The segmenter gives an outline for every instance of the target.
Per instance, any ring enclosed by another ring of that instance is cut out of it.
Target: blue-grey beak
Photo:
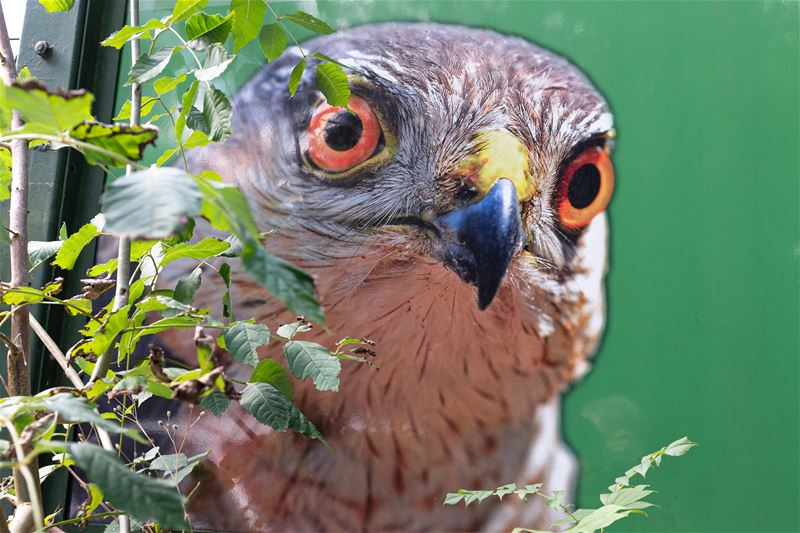
[[[465,282],[475,285],[478,290],[478,307],[482,310],[486,309],[494,299],[514,255],[521,245],[524,233],[521,220],[519,202],[514,183],[508,179],[499,179],[479,202],[437,217],[432,222],[439,232],[439,237],[435,247],[435,255]]]

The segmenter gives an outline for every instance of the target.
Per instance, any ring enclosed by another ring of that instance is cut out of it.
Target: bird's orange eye
[[[565,227],[571,229],[578,229],[587,226],[595,216],[604,211],[610,200],[614,186],[614,172],[608,153],[604,148],[595,146],[584,151],[569,164],[561,179],[558,197],[558,207],[561,224]]]
[[[354,95],[350,99],[350,111],[344,108],[331,106],[323,102],[315,111],[310,121],[307,132],[308,138],[308,154],[312,162],[319,168],[329,172],[343,172],[370,158],[376,150],[381,137],[381,126],[369,103]]]

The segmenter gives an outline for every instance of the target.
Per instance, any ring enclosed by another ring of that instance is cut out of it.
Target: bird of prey
[[[421,23],[366,25],[304,43],[308,56],[319,51],[352,68],[350,110],[328,106],[317,87],[312,70],[305,74],[293,98],[286,92],[290,72],[301,56],[295,48],[261,70],[242,88],[234,102],[233,134],[226,143],[196,150],[189,161],[194,171],[211,169],[242,188],[263,229],[272,232],[265,242],[268,250],[313,274],[329,331],[318,328],[302,337],[329,346],[346,335],[375,340],[379,370],[360,364],[344,365],[339,392],[317,392],[309,382],[295,382],[297,405],[328,439],[333,451],[314,440],[265,428],[237,406],[220,419],[205,417],[191,430],[191,447],[211,451],[190,504],[195,526],[240,531],[503,531],[513,526],[548,527],[548,511],[539,502],[487,501],[467,509],[441,505],[446,493],[461,488],[491,488],[507,483],[544,483],[550,490],[571,488],[577,463],[559,435],[559,393],[584,372],[603,328],[607,235],[606,209],[615,181],[610,155],[614,127],[607,103],[583,74],[565,59],[519,38],[467,27]],[[296,319],[281,304],[234,267],[233,298],[238,316],[273,325]],[[217,306],[224,286],[209,278],[195,297],[195,306]],[[194,353],[193,340],[175,335],[163,339],[174,353]],[[261,356],[280,356],[277,345]]]

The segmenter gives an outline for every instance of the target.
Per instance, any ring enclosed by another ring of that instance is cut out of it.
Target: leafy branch
[[[225,141],[231,133],[232,106],[228,95],[215,85],[242,47],[266,33],[264,0],[232,0],[225,16],[203,12],[207,0],[177,0],[170,17],[138,23],[138,1],[132,0],[130,23],[102,42],[118,49],[130,42],[132,66],[128,74],[131,96],[114,119],[127,122],[103,123],[91,114],[93,95],[85,91],[52,91],[37,81],[27,67],[16,73],[0,8],[0,57],[4,82],[0,87],[0,200],[10,199],[13,210],[9,234],[14,263],[11,282],[0,282],[0,300],[12,310],[1,314],[0,323],[12,320],[12,337],[0,336],[18,369],[9,364],[9,398],[0,398],[0,420],[10,440],[0,439],[3,464],[14,468],[14,480],[0,485],[0,495],[17,505],[11,524],[21,531],[84,523],[91,518],[115,518],[122,532],[150,523],[157,528],[191,528],[184,506],[198,486],[183,495],[176,484],[188,476],[205,454],[188,457],[181,451],[191,424],[180,440],[163,424],[175,453],[162,453],[137,418],[137,408],[153,396],[180,400],[221,417],[231,402],[237,402],[257,420],[278,431],[291,430],[324,442],[323,436],[294,404],[293,379],[311,381],[318,390],[335,391],[340,387],[341,360],[370,363],[359,354],[372,354],[368,341],[348,337],[333,349],[296,337],[313,328],[302,316],[319,323],[324,319],[309,274],[265,251],[262,234],[241,191],[212,172],[189,173],[185,150]],[[57,241],[26,242],[26,149],[35,146],[41,149],[75,149],[111,176],[110,166],[126,165],[125,176],[111,181],[101,201],[102,213],[70,234],[63,225]],[[274,336],[266,324],[236,319],[230,289],[232,267],[228,260],[240,263],[242,270],[300,316],[295,323],[279,325]],[[64,281],[59,277],[39,288],[29,286],[29,272],[46,265],[71,272],[82,252],[101,235],[118,238],[117,257],[88,269],[80,294],[62,296]],[[67,472],[88,495],[75,517],[56,521],[60,510],[46,516],[39,494],[41,480],[59,469]],[[72,385],[31,394],[24,349],[31,328]],[[151,335],[178,329],[194,331],[198,365],[194,368],[168,358],[152,345],[145,359],[133,359],[136,348]],[[34,317],[27,323],[29,308],[39,305],[59,306],[72,315],[86,319],[78,343],[61,347]],[[194,297],[208,272],[225,282],[221,318],[213,317],[210,308],[194,307]],[[349,91],[343,65],[319,54],[315,55],[344,85],[335,86],[318,75],[318,88],[330,102],[347,107]],[[140,164],[145,152],[165,126],[174,132],[177,145],[164,151],[153,168]],[[195,261],[198,266],[172,289],[158,283],[163,270],[177,260]],[[222,350],[252,371],[246,383],[229,379],[218,358]],[[327,24],[299,11],[281,19],[320,33],[333,32]],[[198,216],[229,237],[194,239],[194,224]],[[123,454],[122,438],[147,448],[144,454],[130,459]],[[263,357],[266,346],[281,342],[285,364]],[[49,12],[70,10],[73,0],[40,0]],[[175,76],[165,76],[165,69],[181,54],[190,62]],[[167,33],[177,37],[178,46],[159,46],[157,39]],[[180,151],[184,170],[163,166]],[[98,298],[113,287],[115,295],[107,305],[98,305]],[[273,44],[267,60],[274,60],[286,50]],[[50,456],[51,464],[39,470],[36,466],[39,455]],[[102,410],[95,402],[103,398],[116,407]],[[165,113],[152,115],[156,103]],[[79,466],[88,481],[74,470]]]
[[[549,508],[561,510],[566,516],[552,523],[550,527],[570,526],[565,531],[571,533],[589,533],[600,530],[632,514],[646,514],[643,510],[654,505],[643,500],[654,492],[646,485],[631,486],[631,479],[638,474],[644,478],[652,466],[659,466],[663,457],[668,456],[676,457],[683,455],[697,444],[684,437],[652,453],[643,456],[639,463],[617,478],[609,488],[609,492],[600,496],[601,507],[593,509],[577,509],[563,501],[566,491],[558,490],[550,494],[540,491],[543,485],[540,483],[518,488],[515,483],[505,485],[493,490],[461,490],[446,495],[443,505],[456,505],[463,501],[466,507],[475,502],[481,502],[492,496],[496,497],[502,501],[505,496],[514,495],[526,502],[531,495],[544,499]],[[543,533],[538,531],[524,528],[515,528],[513,533]]]

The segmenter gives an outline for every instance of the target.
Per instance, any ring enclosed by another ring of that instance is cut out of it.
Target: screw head
[[[34,43],[34,50],[36,54],[42,57],[45,57],[49,55],[52,49],[52,45],[46,41],[41,40]]]

